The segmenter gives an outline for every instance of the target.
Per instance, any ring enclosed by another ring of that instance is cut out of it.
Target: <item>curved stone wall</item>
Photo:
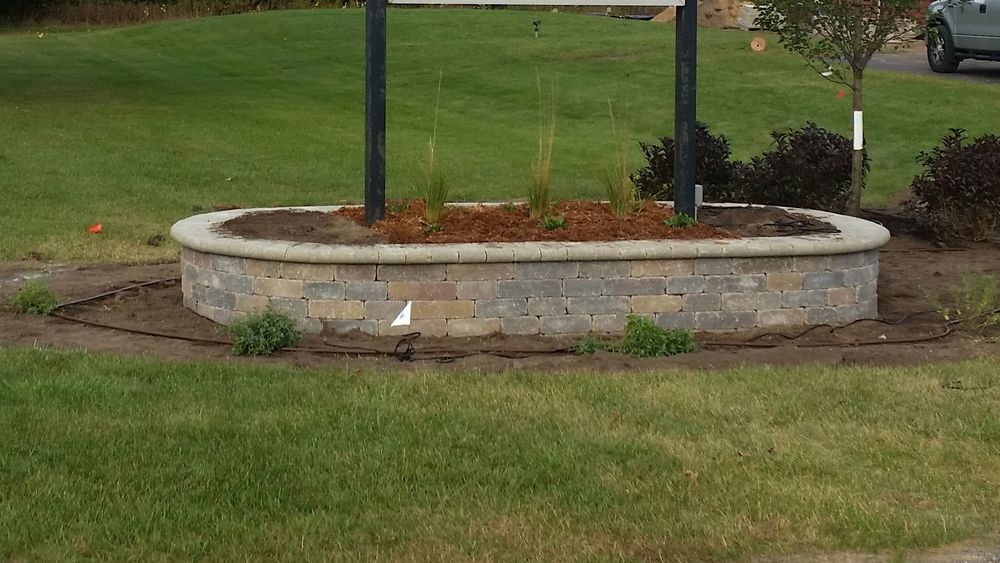
[[[428,336],[454,336],[613,333],[622,331],[628,314],[650,315],[661,327],[716,331],[772,326],[827,324],[838,325],[877,315],[878,248],[887,242],[890,234],[877,224],[851,217],[793,208],[832,223],[841,233],[788,237],[698,241],[635,241],[592,243],[522,243],[356,246],[245,240],[221,236],[214,226],[249,210],[224,211],[191,217],[175,224],[170,234],[182,244],[182,285],[185,307],[224,325],[246,314],[271,307],[289,312],[307,332],[360,330],[373,335],[392,335],[416,331]],[[412,324],[401,328],[389,326],[407,303],[412,302]],[[330,211],[334,207],[304,208]]]

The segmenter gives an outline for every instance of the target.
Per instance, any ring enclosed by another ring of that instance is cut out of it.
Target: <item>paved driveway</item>
[[[931,75],[949,79],[963,80],[1000,85],[1000,62],[989,62],[966,60],[961,63],[957,72],[950,74],[935,73],[929,69],[926,59],[926,52],[920,48],[901,52],[877,54],[871,61],[868,68],[894,71],[925,75]]]

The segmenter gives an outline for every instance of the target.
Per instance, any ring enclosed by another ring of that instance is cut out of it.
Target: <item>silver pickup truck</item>
[[[1000,61],[1000,0],[937,0],[929,5],[929,29],[927,35],[927,56],[929,65],[932,71],[946,73],[955,72],[963,59],[970,59]]]

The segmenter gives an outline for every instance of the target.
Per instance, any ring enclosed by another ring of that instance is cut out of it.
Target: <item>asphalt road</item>
[[[934,73],[928,66],[924,49],[915,49],[892,53],[882,53],[875,56],[869,64],[869,68],[902,72],[921,75],[931,75],[947,79],[964,80],[975,82],[1000,85],[1000,62],[989,62],[966,60],[961,63],[957,72],[949,74],[941,73]]]

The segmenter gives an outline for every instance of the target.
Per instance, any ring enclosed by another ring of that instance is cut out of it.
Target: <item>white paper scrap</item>
[[[824,71],[826,72],[821,72],[820,75],[824,77],[829,77],[833,75],[833,72],[831,71]]]
[[[855,111],[854,115],[853,150],[862,150],[864,146],[863,129],[863,111]]]
[[[402,310],[392,322],[390,327],[405,326],[410,325],[411,312],[412,306],[412,302],[408,301]]]

